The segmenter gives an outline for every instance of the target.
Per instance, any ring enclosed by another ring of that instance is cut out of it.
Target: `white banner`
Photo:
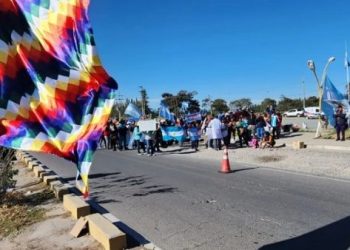
[[[156,124],[157,124],[156,120],[140,120],[138,123],[139,128],[141,132],[151,131],[155,131],[156,129]]]

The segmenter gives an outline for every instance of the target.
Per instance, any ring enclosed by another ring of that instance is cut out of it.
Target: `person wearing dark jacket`
[[[117,145],[118,135],[118,131],[117,127],[116,122],[117,121],[113,120],[114,121],[109,124],[110,137],[111,149],[112,147],[113,151],[116,151]]]
[[[156,152],[163,152],[160,150],[160,146],[162,143],[162,134],[161,129],[159,125],[160,124],[155,125],[158,127],[156,127],[155,136],[154,147]]]
[[[345,141],[345,131],[347,128],[347,120],[346,115],[343,111],[343,107],[340,105],[339,105],[334,115],[335,121],[335,126],[337,135],[337,139],[335,140],[339,141],[340,139],[340,133],[341,135],[342,139],[340,140]]]
[[[127,128],[124,120],[121,120],[117,128],[118,130],[119,145],[119,149],[120,151],[124,149],[124,150],[128,150],[127,145],[127,137],[126,139],[127,133]]]

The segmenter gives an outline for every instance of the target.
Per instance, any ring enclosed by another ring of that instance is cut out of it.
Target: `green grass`
[[[23,193],[11,192],[13,193],[7,193],[3,199],[0,206],[0,239],[4,237],[18,233],[22,229],[37,222],[41,221],[45,218],[46,210],[37,206],[53,198],[54,194],[48,190],[43,190],[42,192],[36,193],[29,196],[24,196]]]
[[[327,132],[328,133],[323,133],[322,136],[323,139],[336,139],[336,131],[333,129]],[[345,139],[350,139],[350,129],[347,129],[345,132]]]

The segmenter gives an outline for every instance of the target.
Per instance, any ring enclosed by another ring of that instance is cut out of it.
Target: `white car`
[[[319,107],[307,107],[303,110],[305,110],[304,115],[307,119],[316,119],[323,115],[324,115],[324,113],[320,111]]]
[[[304,116],[304,110],[302,109],[292,109],[290,110],[289,110],[283,113],[283,116],[288,117],[300,117]]]

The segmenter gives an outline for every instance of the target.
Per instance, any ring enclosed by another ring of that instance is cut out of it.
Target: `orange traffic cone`
[[[230,168],[230,166],[228,154],[228,150],[225,146],[224,153],[221,165],[221,170],[218,172],[225,173],[230,173],[232,172]]]

